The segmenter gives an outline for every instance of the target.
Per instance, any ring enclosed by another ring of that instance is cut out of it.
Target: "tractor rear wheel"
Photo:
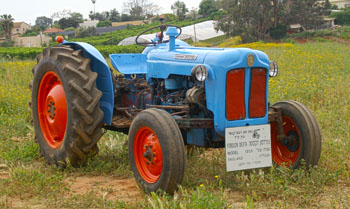
[[[173,194],[179,184],[181,184],[184,176],[185,168],[185,151],[184,144],[181,133],[174,119],[166,111],[158,109],[150,108],[139,113],[132,122],[129,132],[129,157],[130,165],[139,186],[146,192],[154,192],[160,189],[170,194]]]
[[[315,118],[309,109],[301,103],[294,101],[283,101],[273,105],[273,107],[279,107],[281,110],[284,134],[289,138],[287,138],[281,142],[277,140],[277,126],[275,122],[271,123],[271,136],[272,158],[274,163],[279,166],[291,166],[293,169],[299,167],[303,159],[305,162],[306,166],[313,166],[317,164],[321,153],[321,136],[318,124]]]
[[[99,101],[103,93],[97,89],[96,84],[97,73],[90,70],[90,59],[82,57],[82,50],[75,50],[68,46],[63,45],[44,49],[43,53],[37,56],[37,64],[33,69],[34,78],[31,85],[32,91],[32,99],[31,104],[36,140],[44,157],[51,163],[64,167],[68,161],[74,166],[79,165],[82,161],[86,160],[88,155],[95,154],[98,152],[97,143],[103,134],[101,121],[104,115],[103,111],[99,108]]]

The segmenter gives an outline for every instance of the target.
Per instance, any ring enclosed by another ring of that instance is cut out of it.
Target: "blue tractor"
[[[172,194],[184,178],[186,153],[185,145],[213,148],[226,148],[226,171],[251,169],[276,165],[297,168],[303,159],[308,166],[316,165],[320,157],[321,147],[321,135],[317,121],[308,108],[296,101],[285,101],[270,105],[268,101],[268,82],[270,78],[277,75],[278,66],[275,62],[271,62],[266,54],[260,51],[243,48],[207,48],[193,47],[177,38],[181,32],[181,28],[164,24],[156,27],[160,30],[155,39],[148,43],[139,43],[139,36],[156,28],[145,31],[136,38],[136,43],[147,45],[141,54],[110,54],[112,66],[120,73],[115,76],[102,55],[92,46],[86,43],[63,41],[60,45],[46,48],[37,57],[37,64],[33,69],[32,97],[31,105],[37,143],[43,155],[49,162],[64,167],[68,162],[77,167],[90,156],[98,152],[97,143],[106,129],[128,133],[128,148],[130,165],[139,186],[146,192],[152,192],[160,189]]]

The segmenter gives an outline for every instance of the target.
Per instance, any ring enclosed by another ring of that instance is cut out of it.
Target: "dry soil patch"
[[[0,179],[7,179],[9,176],[8,172],[0,172]]]
[[[115,200],[129,202],[135,202],[142,199],[143,192],[139,188],[134,179],[135,178],[124,179],[108,176],[80,176],[82,177],[70,178],[65,181],[69,186],[72,194],[78,194],[83,195],[88,193],[93,192],[98,196],[101,196],[109,200]]]

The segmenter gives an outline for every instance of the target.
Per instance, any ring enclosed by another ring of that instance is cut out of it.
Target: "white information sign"
[[[267,125],[249,126],[230,128],[226,128],[225,133],[226,163],[227,171],[233,171],[273,166],[272,165],[271,142],[270,130],[270,126],[268,123]]]

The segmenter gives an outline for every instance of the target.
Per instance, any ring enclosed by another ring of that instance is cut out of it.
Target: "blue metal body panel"
[[[114,103],[114,93],[110,69],[104,58],[98,50],[94,47],[89,44],[80,42],[64,42],[63,45],[71,45],[75,50],[82,49],[83,51],[83,57],[90,58],[92,63],[90,64],[92,71],[96,72],[98,75],[96,82],[97,87],[103,94],[101,98],[99,103],[101,108],[104,113],[104,117],[102,121],[103,122],[110,125],[112,123],[112,119]]]
[[[118,70],[120,73],[125,74],[143,74],[147,73],[147,61],[146,63],[147,56],[144,54],[111,54],[110,56],[111,62],[114,68]]]
[[[268,105],[266,104],[266,115],[262,118],[249,118],[249,109],[250,79],[251,68],[264,68],[269,70],[269,60],[267,55],[260,51],[243,48],[238,48],[236,49],[226,49],[223,51],[218,51],[210,53],[206,58],[205,63],[215,70],[215,78],[209,74],[206,85],[207,108],[213,112],[214,116],[214,126],[217,133],[223,137],[225,136],[225,128],[230,127],[234,127],[250,125],[268,124]],[[245,68],[245,99],[246,119],[240,120],[228,121],[225,114],[226,106],[226,76],[227,72],[233,69],[237,69],[238,68]],[[255,59],[254,65],[250,67],[247,64],[247,58],[249,54],[253,54]],[[266,92],[266,102],[268,101],[268,86]],[[267,85],[269,78],[267,75]]]

